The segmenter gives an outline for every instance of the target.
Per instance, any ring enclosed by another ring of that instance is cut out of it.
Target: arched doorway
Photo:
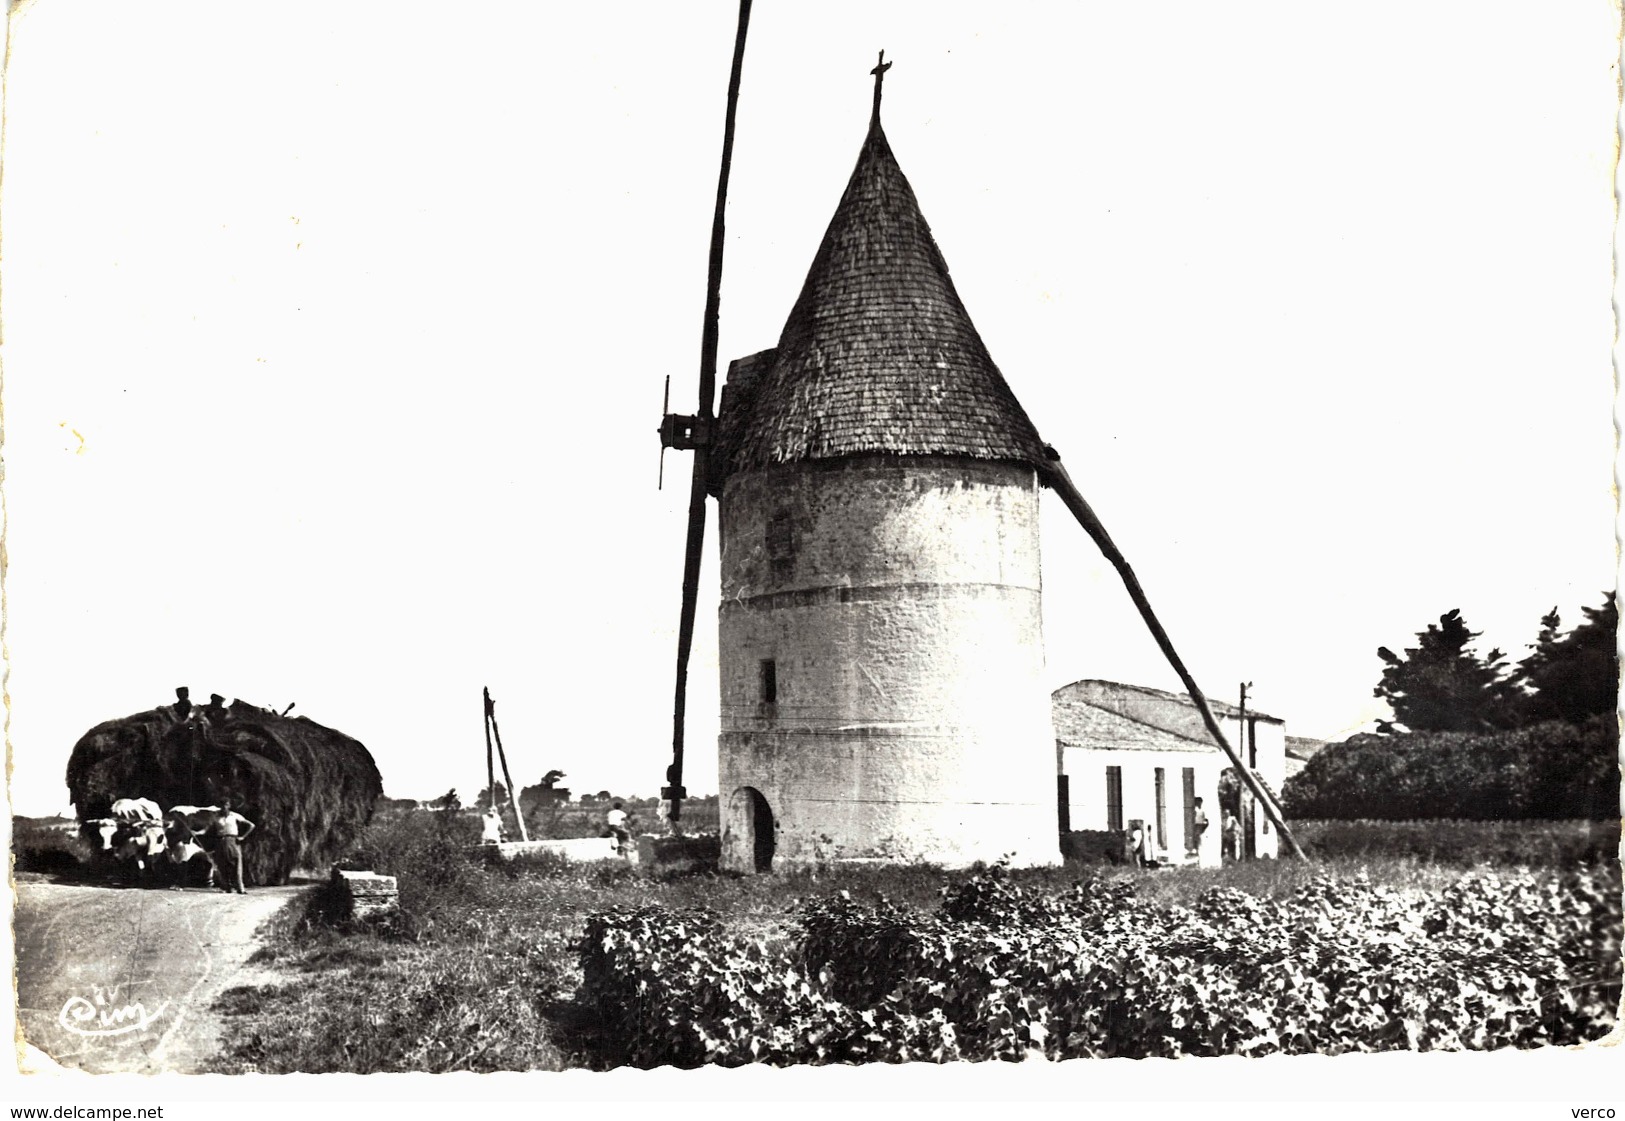
[[[770,871],[776,845],[776,830],[772,812],[766,799],[757,789],[748,786],[736,789],[730,797],[729,812],[729,835],[725,840],[724,863],[735,870],[762,873]]]

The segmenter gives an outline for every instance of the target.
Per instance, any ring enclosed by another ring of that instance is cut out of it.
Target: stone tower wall
[[[742,786],[759,791],[773,815],[773,868],[838,859],[926,860],[953,865],[1012,856],[1019,865],[1058,862],[1056,768],[1048,692],[1043,685],[1037,480],[1029,467],[956,458],[870,456],[781,466],[730,477],[722,496],[721,703],[720,760],[725,862],[740,868],[750,863]]]

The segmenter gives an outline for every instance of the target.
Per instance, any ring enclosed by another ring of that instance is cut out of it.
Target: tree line
[[[1289,814],[1302,818],[1367,818],[1397,820],[1421,818],[1511,819],[1610,818],[1619,816],[1617,602],[1610,592],[1600,606],[1583,608],[1582,622],[1566,632],[1556,608],[1542,617],[1540,631],[1525,657],[1513,664],[1499,648],[1479,653],[1478,638],[1457,608],[1416,634],[1416,644],[1397,654],[1386,646],[1377,648],[1383,667],[1374,695],[1386,701],[1393,713],[1375,732],[1326,747],[1284,786],[1283,795]]]
[[[1583,608],[1584,621],[1565,633],[1556,607],[1541,619],[1541,630],[1527,657],[1512,666],[1499,648],[1480,655],[1475,648],[1481,633],[1472,631],[1458,609],[1449,611],[1416,635],[1417,645],[1397,655],[1387,647],[1377,648],[1384,667],[1374,695],[1388,702],[1394,719],[1379,723],[1379,732],[1483,732],[1512,729],[1553,719],[1575,725],[1617,710],[1618,676],[1616,657],[1617,606],[1613,593],[1607,593],[1602,606]]]

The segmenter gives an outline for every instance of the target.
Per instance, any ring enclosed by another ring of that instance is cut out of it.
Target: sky
[[[480,688],[490,687],[517,782],[560,768],[574,790],[653,795],[667,763],[689,456],[657,448],[664,378],[676,412],[692,412],[734,5],[34,3],[12,15],[1,192],[8,731],[15,812],[65,810],[64,766],[75,740],[95,723],[169,702],[177,685],[304,714],[364,741],[397,798],[484,786]],[[1451,608],[1516,659],[1555,604],[1571,626],[1615,584],[1612,263],[1617,16],[1605,2],[1259,3],[758,4],[750,25],[729,204],[721,319],[722,362],[775,344],[867,129],[876,51],[889,58],[882,120],[974,322],[1014,391],[1130,560],[1185,660],[1208,695],[1233,701],[1239,682],[1294,735],[1339,739],[1379,717],[1377,646],[1400,647]],[[1091,677],[1179,688],[1114,575],[1053,494],[1042,508],[1045,644],[1050,685]],[[713,503],[690,696],[689,791],[716,791],[716,541]]]

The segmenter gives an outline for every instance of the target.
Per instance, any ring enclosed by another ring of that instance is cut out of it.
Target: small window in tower
[[[777,683],[776,662],[772,659],[761,660],[760,667],[760,686],[761,702],[765,704],[775,704],[777,699]]]

